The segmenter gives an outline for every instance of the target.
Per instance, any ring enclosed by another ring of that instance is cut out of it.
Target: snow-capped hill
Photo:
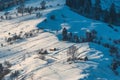
[[[2,19],[0,23],[0,62],[1,64],[2,62],[4,66],[6,65],[10,67],[4,67],[5,69],[4,71],[0,73],[0,77],[1,79],[1,74],[8,70],[6,70],[6,68],[10,70],[4,77],[4,80],[8,80],[12,79],[19,80],[119,80],[120,78],[119,74],[120,72],[120,67],[118,66],[117,70],[113,71],[114,64],[112,64],[114,60],[112,60],[117,58],[110,55],[110,51],[109,47],[114,46],[114,45],[120,48],[120,41],[119,43],[120,38],[119,33],[120,35],[120,30],[119,26],[108,25],[108,24],[98,21],[86,18],[74,12],[68,7],[63,4],[65,4],[65,0],[45,0],[46,2],[46,8],[35,11],[34,10],[32,14],[26,13],[22,15],[21,14],[20,12],[17,16],[15,12],[17,12],[15,8],[8,10],[10,12],[12,19],[8,20],[6,19]],[[69,41],[63,41],[62,38],[62,32],[64,28],[66,28],[68,32],[72,32],[73,35],[77,35],[80,41],[79,42]],[[41,0],[28,0],[25,4],[26,7],[31,6],[35,7],[39,7],[40,5]],[[95,31],[96,37],[93,41],[87,41],[86,34],[94,30]],[[76,49],[75,55],[76,60],[70,60],[71,58],[68,53],[70,48],[74,46]],[[0,63],[0,72],[1,71],[2,70],[1,65]],[[118,40],[117,45],[115,42],[115,40]],[[0,13],[0,15],[4,15],[2,14]],[[40,14],[39,18],[38,14]]]

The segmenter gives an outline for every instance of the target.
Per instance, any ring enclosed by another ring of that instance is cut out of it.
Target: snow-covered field
[[[3,47],[0,46],[0,63],[2,63],[5,61],[9,61],[12,65],[11,69],[11,73],[16,70],[20,71],[20,74],[14,79],[17,80],[29,80],[120,80],[120,76],[116,76],[114,73],[110,68],[112,57],[110,56],[109,49],[104,47],[103,46],[92,43],[74,43],[60,40],[58,36],[56,35],[61,34],[62,27],[66,27],[67,28],[69,32],[74,32],[72,33],[77,34],[80,36],[85,36],[85,31],[95,29],[97,32],[97,36],[103,38],[102,41],[104,43],[109,43],[113,45],[114,45],[113,40],[117,40],[120,39],[120,28],[115,26],[113,26],[114,28],[118,30],[118,32],[116,32],[105,23],[97,21],[92,20],[79,15],[77,13],[73,12],[66,6],[64,6],[65,0],[50,0],[52,1],[47,0],[48,4],[46,5],[54,5],[54,7],[45,9],[46,10],[39,11],[43,14],[41,18],[36,18],[35,14],[28,15],[10,20],[4,20],[0,22],[0,44],[3,44]],[[15,34],[19,34],[21,31],[24,33],[30,32],[31,30],[35,30],[39,28],[44,28],[44,30],[40,29],[38,33],[35,36],[21,40],[19,40],[12,44],[8,44],[5,40],[6,37],[9,37]],[[89,60],[87,61],[79,61],[75,63],[71,62],[73,63],[67,62],[68,55],[67,57],[67,52],[68,48],[73,45],[75,45],[78,49],[78,56],[81,57],[87,56]],[[45,55],[45,60],[40,59],[38,53],[38,52],[41,48],[48,50],[49,54]],[[31,0],[25,4],[29,6],[35,5],[38,6],[40,1],[36,0]],[[51,20],[49,16],[54,15],[56,16],[56,20]],[[6,80],[10,80],[10,73],[4,77]],[[50,51],[51,48],[56,48],[59,50],[55,51]],[[55,5],[61,2],[61,6],[57,6]],[[14,9],[10,12],[14,13]],[[44,22],[45,19],[47,19],[47,22]],[[56,34],[57,29],[58,33]],[[112,40],[108,40],[111,38]]]

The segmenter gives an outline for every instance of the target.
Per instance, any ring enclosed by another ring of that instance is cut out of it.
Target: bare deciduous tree
[[[75,61],[75,60],[77,56],[77,47],[73,45],[74,46],[69,47],[67,51],[67,54],[70,59],[74,61]]]

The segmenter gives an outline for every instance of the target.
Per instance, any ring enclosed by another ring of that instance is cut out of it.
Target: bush
[[[104,47],[109,48],[110,48],[110,46],[107,42],[106,44],[105,42]]]
[[[0,62],[0,80],[2,80],[2,78],[10,72],[10,70],[4,67],[3,66]]]
[[[0,62],[0,74],[3,70],[3,66]]]
[[[3,44],[1,44],[1,47],[3,47]]]
[[[115,28],[110,24],[108,24],[109,27],[113,29]]]
[[[40,54],[48,54],[48,51],[43,49],[42,49],[37,53]]]
[[[60,4],[57,4],[57,6],[60,6]]]
[[[0,80],[2,80],[3,79],[5,75],[6,75],[11,71],[8,69],[3,72],[1,73],[0,71]]]
[[[5,60],[4,65],[9,68],[10,67],[13,65],[8,61],[6,61]]]
[[[118,29],[114,29],[115,32],[119,32]]]
[[[48,54],[48,51],[46,49],[43,54]]]
[[[41,55],[40,56],[39,58],[42,60],[45,60],[45,56]]]
[[[45,19],[44,22],[47,22],[47,19]]]
[[[56,19],[55,15],[51,15],[50,18],[51,20],[55,20]]]
[[[109,52],[110,50],[111,55],[116,54],[118,54],[118,48],[114,46],[110,47],[110,48]]]
[[[51,5],[48,7],[52,8],[54,6]]]
[[[91,30],[93,31],[86,31],[86,41],[90,42],[94,40],[97,36],[97,31],[95,30]]]
[[[20,71],[16,70],[17,71],[12,72],[10,76],[11,80],[12,79],[16,77],[20,74]]]
[[[119,74],[117,70],[118,66],[119,68],[119,61],[115,60],[114,59],[111,65],[111,68],[113,72],[117,75],[119,75]]]

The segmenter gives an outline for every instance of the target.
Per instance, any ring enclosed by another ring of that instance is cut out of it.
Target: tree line
[[[85,33],[85,37],[79,37],[78,35],[71,32],[68,32],[66,28],[63,28],[62,33],[62,40],[64,41],[68,41],[77,43],[88,42],[93,42],[94,38],[95,40],[97,36],[97,34],[96,30],[86,31]]]

